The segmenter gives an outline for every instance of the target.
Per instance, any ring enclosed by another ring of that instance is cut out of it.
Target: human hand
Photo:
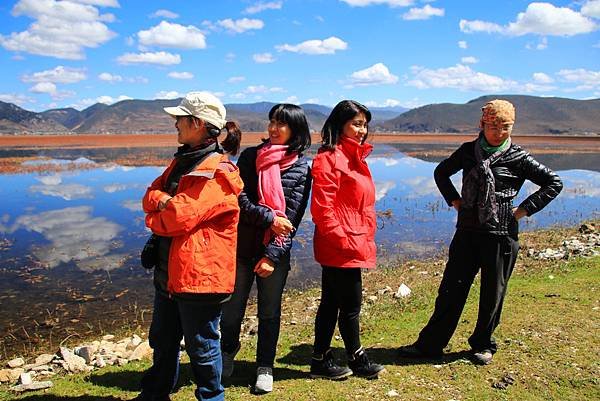
[[[266,257],[262,257],[256,265],[254,269],[254,271],[259,277],[264,278],[268,277],[269,276],[273,273],[275,267],[273,261]]]
[[[294,228],[292,224],[287,218],[279,216],[276,216],[271,226],[271,230],[277,235],[287,235],[291,232],[292,232]]]
[[[520,207],[518,207],[513,209],[513,215],[515,219],[517,221],[524,217],[525,217],[528,215],[526,210]]]
[[[160,212],[161,211],[165,209],[168,203],[171,199],[172,197],[166,194],[159,200],[158,208]]]
[[[462,203],[462,199],[460,198],[455,200],[454,200],[451,202],[453,207],[454,207],[457,211],[461,209],[460,208]]]

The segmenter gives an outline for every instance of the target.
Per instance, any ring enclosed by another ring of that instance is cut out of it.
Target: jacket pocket
[[[369,228],[365,225],[357,225],[355,226],[351,226],[346,229],[347,239],[347,244],[348,248],[345,250],[349,256],[351,256],[356,259],[363,260],[367,260],[369,251],[368,240]]]

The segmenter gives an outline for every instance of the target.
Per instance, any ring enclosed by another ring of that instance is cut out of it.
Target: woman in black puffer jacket
[[[237,164],[245,187],[239,197],[240,215],[238,234],[236,281],[233,297],[225,307],[221,322],[223,362],[223,377],[232,375],[234,358],[240,347],[240,329],[251,287],[256,277],[258,293],[258,340],[256,357],[257,373],[255,392],[260,393],[272,391],[273,378],[272,371],[279,333],[282,295],[290,267],[290,254],[293,238],[305,212],[311,188],[311,178],[309,165],[302,152],[310,146],[310,134],[306,118],[301,108],[291,104],[278,104],[269,111],[269,139],[259,146],[249,148],[242,152]]]
[[[514,105],[504,100],[494,100],[484,105],[481,123],[482,132],[475,141],[465,143],[448,158],[440,163],[434,173],[436,183],[446,202],[458,211],[457,229],[449,249],[449,257],[435,304],[435,310],[427,325],[423,328],[416,343],[400,348],[400,355],[406,357],[440,356],[455,331],[473,281],[477,273],[481,268],[481,285],[478,317],[474,331],[469,339],[473,361],[478,364],[489,364],[498,348],[492,335],[499,322],[508,282],[515,264],[518,250],[518,219],[532,215],[542,209],[562,191],[562,181],[553,171],[537,162],[529,153],[511,142],[510,136],[515,117]],[[513,208],[513,201],[526,179],[541,187],[537,191],[527,197],[517,208]],[[449,178],[461,169],[463,173],[462,188],[460,195]]]

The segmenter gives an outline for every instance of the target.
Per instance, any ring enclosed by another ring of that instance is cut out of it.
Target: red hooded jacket
[[[315,258],[318,263],[326,266],[348,268],[371,268],[376,266],[376,247],[374,239],[376,228],[375,199],[375,188],[370,171],[365,159],[372,151],[372,145],[359,143],[343,137],[333,151],[321,150],[314,159],[312,168],[313,184],[311,203],[311,213],[315,228],[313,244]]]

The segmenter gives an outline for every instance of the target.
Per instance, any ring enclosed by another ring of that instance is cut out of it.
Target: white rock
[[[140,360],[147,357],[151,356],[153,352],[152,348],[150,346],[148,341],[143,341],[145,342],[140,343],[136,348],[131,354],[128,359],[130,360],[128,361]]]
[[[13,360],[8,361],[8,366],[11,368],[15,368],[23,366],[25,364],[24,359],[19,357],[20,358],[11,359]]]
[[[19,379],[19,383],[23,385],[28,385],[32,383],[33,382],[31,374],[32,373],[26,372],[22,373],[21,372]]]
[[[109,334],[104,336],[101,338],[105,341],[113,340],[116,337],[113,335]]]
[[[399,395],[399,393],[395,390],[391,390],[386,393],[386,395],[390,397],[398,397]]]
[[[50,381],[41,381],[39,382],[34,382],[30,384],[26,385],[21,384],[16,386],[11,387],[11,390],[18,392],[31,391],[39,390],[48,388],[52,387],[53,383]]]
[[[395,298],[401,298],[409,296],[411,293],[412,292],[410,288],[403,283],[399,286],[399,287],[397,291],[394,295]]]
[[[94,365],[99,368],[102,368],[106,366],[107,365],[102,356],[98,355],[95,360]]]
[[[70,350],[64,347],[60,347],[60,354],[64,361],[63,367],[70,372],[79,372],[86,371],[86,363],[85,359],[72,353]]]
[[[36,358],[34,363],[36,366],[45,365],[46,365],[52,361],[55,357],[55,355],[53,354],[42,354],[37,357]]]
[[[74,353],[78,356],[84,359],[86,364],[90,364],[93,359],[94,354],[96,351],[95,347],[88,345],[84,346],[83,346],[75,348]]]
[[[372,303],[376,302],[378,298],[376,297],[378,296],[371,295],[373,296],[368,296],[367,300]]]

